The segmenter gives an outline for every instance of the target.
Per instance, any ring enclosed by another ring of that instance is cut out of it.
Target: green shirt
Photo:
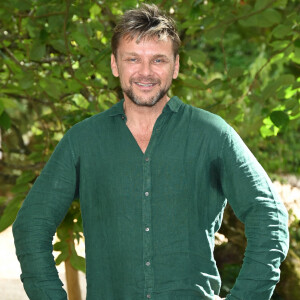
[[[56,148],[53,154],[25,200],[13,226],[17,255],[21,263],[24,287],[31,300],[67,299],[57,274],[52,255],[52,237],[74,198],[80,197],[86,247],[87,300],[134,300],[143,299],[164,300],[181,300],[214,299],[213,295],[219,293],[221,282],[213,255],[215,233],[220,227],[224,208],[228,200],[238,218],[244,223],[248,244],[242,269],[233,288],[226,299],[260,300],[269,299],[280,274],[279,265],[287,253],[288,245],[287,213],[265,172],[232,128],[218,116],[183,103],[176,97],[172,97],[155,123],[149,146],[143,154],[127,126],[122,101],[106,111],[80,122],[67,132]]]

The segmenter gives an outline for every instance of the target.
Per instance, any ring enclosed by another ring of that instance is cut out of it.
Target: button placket
[[[153,242],[152,240],[153,236],[151,212],[152,202],[152,193],[151,170],[152,154],[158,137],[165,122],[167,114],[162,113],[157,120],[154,126],[151,138],[145,154],[143,158],[143,188],[142,211],[143,225],[145,230],[143,230],[143,256],[144,270],[145,282],[144,297],[148,299],[153,298],[152,293],[154,285],[153,262]],[[151,263],[148,266],[147,262]]]
[[[145,284],[145,288],[144,295],[149,299],[148,294],[151,298],[151,294],[153,287],[153,271],[152,262],[153,252],[152,239],[152,235],[150,231],[151,225],[151,201],[152,197],[151,190],[151,170],[150,157],[146,156],[143,160],[143,201],[142,208],[143,224],[144,228],[143,233],[143,252],[144,266]]]

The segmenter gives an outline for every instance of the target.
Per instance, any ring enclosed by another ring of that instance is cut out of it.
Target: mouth
[[[134,82],[136,86],[137,86],[140,91],[148,92],[153,90],[154,88],[157,84],[158,83],[154,83],[140,82]]]
[[[135,82],[136,85],[143,87],[152,87],[157,84],[155,83],[147,83]]]

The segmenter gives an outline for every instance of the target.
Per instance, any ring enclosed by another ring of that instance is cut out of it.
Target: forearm
[[[15,242],[17,256],[20,262],[22,272],[21,279],[29,299],[34,300],[53,299],[57,300],[67,299],[66,293],[62,287],[62,283],[59,278],[52,253],[52,240],[56,229],[55,225],[50,222],[41,214],[37,214],[34,209],[31,211],[25,207],[19,213],[17,218],[13,226],[13,231]]]
[[[53,248],[52,241],[57,228],[65,216],[72,201],[76,197],[77,185],[77,175],[74,161],[67,136],[66,135],[56,148],[49,161],[27,196],[21,208],[13,225],[13,231],[16,249],[16,253],[21,265],[22,273],[21,277],[26,292],[31,300],[41,300],[48,299],[58,300],[67,299],[66,292],[62,289],[62,284],[59,278],[52,253]]]
[[[280,265],[287,253],[288,247],[288,230],[287,223],[288,215],[282,203],[274,201],[274,206],[263,203],[251,211],[247,217],[245,224],[247,240],[247,246],[241,271],[233,288],[226,299],[268,300],[272,296],[275,286],[279,280],[280,276]]]
[[[224,193],[238,218],[245,224],[245,232],[247,239],[247,246],[244,261],[240,273],[232,290],[226,299],[266,300],[270,299],[276,284],[279,280],[280,276],[280,265],[286,256],[289,242],[288,235],[288,214],[283,204],[266,173],[234,131],[230,130],[225,140],[222,152],[223,169],[222,170],[222,185]]]

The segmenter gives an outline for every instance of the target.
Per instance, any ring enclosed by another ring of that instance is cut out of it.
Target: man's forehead
[[[173,49],[172,47],[172,43],[171,39],[161,40],[157,37],[145,37],[141,39],[140,40],[135,37],[133,38],[126,36],[121,39],[120,40],[119,46],[118,48],[124,53],[133,53],[133,52],[137,53],[140,51],[146,51],[150,53],[151,52],[157,52],[158,50],[163,54],[167,54],[172,53]]]

